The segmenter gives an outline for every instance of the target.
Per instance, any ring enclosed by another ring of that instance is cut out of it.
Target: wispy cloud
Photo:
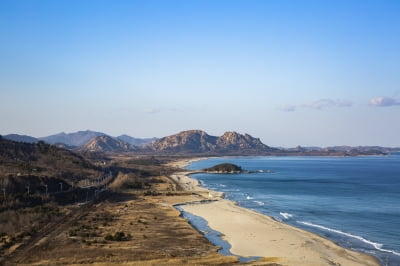
[[[161,110],[160,108],[145,108],[147,109],[143,109],[143,112],[147,114],[156,114],[162,111]]]
[[[297,110],[295,109],[299,106],[293,105],[284,105],[286,106],[282,106],[278,108],[279,110],[287,112],[292,112]]]
[[[288,112],[292,112],[297,110],[301,108],[306,108],[318,110],[335,107],[350,107],[354,104],[352,102],[345,100],[322,99],[321,99],[319,100],[304,104],[292,105],[286,105],[279,108],[282,111]]]
[[[372,98],[370,101],[370,105],[378,107],[387,107],[391,106],[400,105],[400,100],[397,99],[392,97],[379,96],[379,97]]]
[[[331,107],[348,107],[352,106],[352,103],[350,101],[342,100],[323,99],[306,104],[304,104],[303,107],[308,108],[316,109],[318,110]]]
[[[180,110],[176,108],[146,108],[142,110],[143,113],[150,114],[157,114],[163,112],[180,112]]]

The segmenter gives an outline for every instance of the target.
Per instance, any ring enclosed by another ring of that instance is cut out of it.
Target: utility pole
[[[46,184],[44,185],[46,189],[45,193],[46,191],[46,196],[48,196],[48,185]]]
[[[63,189],[63,186],[61,185],[63,185],[61,181],[60,184],[59,182],[61,189],[61,193]]]
[[[28,195],[29,198],[30,192],[30,186],[26,186]]]

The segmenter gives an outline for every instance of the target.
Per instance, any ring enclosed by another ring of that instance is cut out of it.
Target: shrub
[[[104,239],[107,241],[113,241],[114,240],[112,235],[111,234],[107,234]]]
[[[76,230],[70,230],[69,232],[69,236],[72,237],[73,236],[77,236],[77,234]]]
[[[114,241],[120,241],[124,240],[125,236],[124,232],[116,232],[114,235]]]
[[[126,240],[126,236],[124,232],[117,232],[113,235],[109,234],[106,235],[104,239],[108,241],[122,241]]]

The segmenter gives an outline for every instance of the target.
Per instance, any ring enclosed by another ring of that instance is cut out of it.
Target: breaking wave
[[[332,232],[339,234],[344,235],[351,238],[356,239],[372,246],[376,249],[383,252],[391,253],[395,255],[400,256],[400,253],[395,251],[382,248],[383,244],[377,243],[366,239],[360,236],[355,235],[338,230],[329,228],[324,226],[315,224],[308,222],[301,221],[297,221],[297,223],[316,228],[327,231]]]
[[[266,204],[264,202],[258,201],[254,201],[254,203],[258,204],[259,206],[263,206]]]
[[[294,216],[292,214],[285,212],[280,212],[280,214],[283,218],[287,220],[288,219],[292,218]]]

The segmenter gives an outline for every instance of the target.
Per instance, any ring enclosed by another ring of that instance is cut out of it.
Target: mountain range
[[[258,138],[254,138],[247,134],[243,135],[236,132],[225,132],[222,136],[218,137],[209,135],[205,132],[200,130],[191,130],[187,131],[184,131],[177,134],[159,139],[151,143],[151,149],[164,153],[204,153],[227,154],[244,154],[265,153],[277,151],[277,149],[269,147],[261,142]]]
[[[45,137],[39,138],[39,140],[43,140],[47,143],[52,144],[61,143],[70,146],[78,147],[86,144],[87,142],[96,137],[106,135],[104,133],[87,130],[85,131],[80,131],[73,133],[64,133],[64,132],[57,134]]]
[[[324,148],[316,147],[303,147],[299,146],[287,149],[283,148],[276,148],[263,144],[259,138],[255,138],[247,134],[241,134],[229,131],[220,136],[212,136],[201,130],[189,130],[165,137],[159,139],[155,138],[148,138],[142,139],[124,135],[113,137],[101,132],[87,130],[73,133],[61,133],[41,138],[35,138],[24,135],[11,134],[3,136],[4,138],[19,142],[34,143],[43,141],[61,148],[69,149],[81,152],[108,152],[119,153],[124,152],[154,154],[177,154],[222,155],[308,155],[312,156],[319,155],[345,156],[366,155],[377,155],[400,151],[400,148],[387,148],[375,146],[360,146],[356,147],[344,146],[337,146]]]
[[[19,142],[34,143],[41,141],[51,144],[70,149],[77,148],[81,147],[87,144],[91,140],[97,137],[103,136],[107,136],[115,140],[119,140],[127,143],[131,145],[142,146],[147,144],[157,139],[158,138],[135,138],[127,135],[123,135],[116,137],[112,137],[104,133],[88,130],[84,131],[80,131],[71,133],[64,133],[64,132],[44,137],[36,138],[30,136],[24,135],[12,134],[4,135],[3,138]]]

